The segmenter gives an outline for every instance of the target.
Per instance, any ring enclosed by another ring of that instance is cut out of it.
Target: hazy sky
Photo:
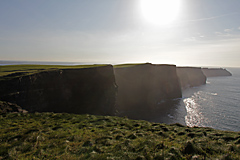
[[[164,64],[175,64],[179,66],[211,66],[234,67],[240,67],[240,0],[180,0],[180,6],[175,19],[168,24],[162,24],[154,23],[144,16],[143,10],[141,4],[141,0],[33,0],[0,0],[0,60],[20,60],[43,61],[64,61],[79,62],[102,63],[109,63],[113,64],[131,62],[148,62]],[[165,8],[169,11],[173,12],[170,7],[163,7],[159,6],[159,10]],[[161,13],[167,17],[169,13]],[[175,2],[172,2],[172,6],[175,6]]]

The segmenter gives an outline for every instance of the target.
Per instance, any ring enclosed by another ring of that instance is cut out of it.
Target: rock
[[[27,113],[29,112],[23,109],[19,106],[16,104],[8,102],[2,101],[0,101],[0,114],[5,113],[13,112],[22,113]]]

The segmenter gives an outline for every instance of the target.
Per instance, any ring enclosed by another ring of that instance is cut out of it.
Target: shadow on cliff
[[[8,102],[14,103],[20,106],[24,109],[30,112],[56,112],[63,113],[61,112],[80,114],[114,115],[115,111],[115,103],[117,88],[113,71],[113,67],[110,65],[105,65],[107,66],[74,69],[67,69],[45,70],[38,73],[23,76],[0,80],[0,100]]]

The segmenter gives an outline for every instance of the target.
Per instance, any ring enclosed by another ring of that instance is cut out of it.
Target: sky
[[[143,63],[148,62],[158,64],[175,64],[178,66],[191,66],[240,67],[240,0],[179,0],[178,9],[174,18],[171,22],[166,24],[157,23],[163,21],[159,17],[164,17],[170,19],[170,15],[176,10],[176,2],[172,1],[170,6],[161,5],[154,5],[158,11],[166,9],[169,12],[159,12],[154,20],[150,21],[151,17],[145,17],[141,0],[38,0],[0,0],[0,60],[27,61],[48,61],[69,62],[104,63],[114,64],[125,63]],[[155,9],[148,9],[148,12]]]

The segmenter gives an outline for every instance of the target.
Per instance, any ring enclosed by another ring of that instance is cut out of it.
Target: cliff
[[[228,71],[226,69],[220,68],[202,68],[202,70],[205,76],[207,77],[211,77],[226,76],[232,76],[232,74]]]
[[[0,68],[0,100],[14,103],[31,112],[63,112],[83,114],[86,113],[90,114],[111,115],[115,113],[116,107],[118,111],[138,111],[147,110],[154,111],[157,105],[159,109],[168,106],[162,102],[169,103],[165,100],[170,100],[182,97],[181,89],[202,85],[206,83],[206,77],[203,73],[204,69],[191,67],[177,67],[174,65],[158,65],[148,63],[144,64],[127,64],[112,66],[113,65],[87,66],[40,66],[36,65],[30,66],[5,66]]]
[[[142,109],[146,110],[151,109],[157,104],[162,101],[168,99],[181,98],[181,90],[180,86],[176,72],[176,65],[155,65],[148,63],[147,64],[129,65],[130,64],[125,65],[115,66],[114,69],[115,74],[116,82],[118,86],[118,93],[117,97],[116,106],[119,111],[137,111]]]
[[[40,70],[37,72],[29,73],[23,72],[6,75],[0,79],[0,100],[15,103],[30,112],[41,112],[45,111],[56,112],[60,112],[77,113],[81,114],[85,113],[94,114],[99,114],[103,115],[112,114],[115,112],[115,101],[117,88],[115,83],[115,79],[112,65],[105,65],[107,66],[102,66],[87,68],[75,68],[47,70]]]
[[[195,67],[177,67],[177,74],[179,78],[182,90],[183,89],[185,89],[190,87],[199,86],[205,84],[206,84],[206,77],[203,73],[201,68]]]

